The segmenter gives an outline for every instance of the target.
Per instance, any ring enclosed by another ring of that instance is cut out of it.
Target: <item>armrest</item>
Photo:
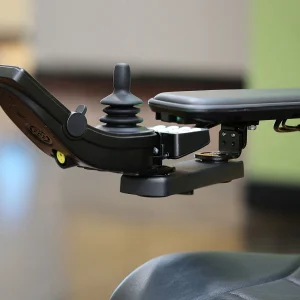
[[[166,121],[190,124],[205,123],[255,123],[264,120],[280,120],[300,117],[300,89],[283,89],[261,90],[242,89],[240,90],[218,90],[178,92],[162,93],[149,100],[149,105],[152,110],[157,113],[157,118]]]

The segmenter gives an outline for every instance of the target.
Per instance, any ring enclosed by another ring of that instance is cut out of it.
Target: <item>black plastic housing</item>
[[[39,148],[48,155],[53,156],[54,151],[59,151],[65,154],[68,158],[74,162],[72,165],[93,169],[126,173],[134,173],[151,168],[153,163],[153,147],[157,145],[158,141],[157,134],[152,130],[142,127],[136,127],[133,135],[128,130],[120,133],[110,130],[105,126],[98,126],[97,128],[87,125],[86,129],[82,135],[78,137],[71,136],[68,132],[67,128],[67,124],[71,111],[63,105],[24,70],[18,67],[4,66],[0,66],[0,104],[3,110],[21,131]]]
[[[208,130],[203,130],[205,131],[180,134],[173,134],[173,135],[161,133],[161,138],[164,145],[166,145],[164,149],[168,154],[168,158],[173,159],[177,159],[185,156],[204,147],[209,144],[210,140],[209,134]]]
[[[167,127],[163,125],[159,125],[151,128],[159,134],[160,138],[160,142],[161,148],[160,155],[165,156],[169,159],[178,159],[196,151],[204,147],[210,143],[210,139],[209,130],[205,128],[187,127],[183,127],[173,126]]]

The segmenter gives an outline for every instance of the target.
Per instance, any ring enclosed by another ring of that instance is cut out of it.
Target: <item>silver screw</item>
[[[153,154],[157,155],[159,153],[159,149],[155,147],[153,149]]]
[[[248,130],[256,130],[257,128],[257,126],[255,125],[250,125],[249,127],[248,125]]]
[[[235,137],[235,134],[233,133],[232,132],[231,137]]]
[[[222,136],[226,136],[226,133],[224,132],[222,132]]]

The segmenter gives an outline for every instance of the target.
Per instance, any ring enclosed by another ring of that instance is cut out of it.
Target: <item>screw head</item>
[[[235,137],[236,136],[234,132],[233,134],[232,132],[231,137]]]
[[[159,153],[159,149],[155,147],[153,149],[153,154],[157,155]]]
[[[257,126],[255,125],[250,125],[249,127],[248,125],[248,130],[256,130],[257,128]]]
[[[226,136],[226,133],[224,132],[222,132],[222,136]]]

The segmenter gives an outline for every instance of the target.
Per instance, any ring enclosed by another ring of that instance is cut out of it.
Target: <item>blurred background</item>
[[[297,134],[280,135],[273,132],[271,123],[263,121],[255,132],[249,132],[249,144],[243,155],[246,167],[246,178],[231,183],[213,186],[196,191],[194,196],[174,196],[164,199],[146,199],[119,193],[119,175],[73,169],[60,170],[51,158],[45,156],[24,137],[1,110],[0,122],[0,295],[7,300],[80,300],[107,299],[124,277],[141,264],[154,257],[171,252],[216,250],[291,253],[300,251],[300,158],[295,154],[300,145]],[[53,94],[71,110],[83,102],[88,108],[87,117],[91,125],[98,125],[102,110],[99,101],[112,91],[112,67],[119,62],[129,62],[133,73],[132,92],[146,101],[157,93],[165,91],[201,89],[278,88],[299,87],[300,63],[300,36],[299,1],[261,0],[188,0],[184,1],[164,0],[75,1],[43,0],[0,0],[0,63],[21,66],[30,72]],[[145,103],[142,109],[145,125],[157,124]],[[210,150],[217,148],[217,128],[212,131]]]

